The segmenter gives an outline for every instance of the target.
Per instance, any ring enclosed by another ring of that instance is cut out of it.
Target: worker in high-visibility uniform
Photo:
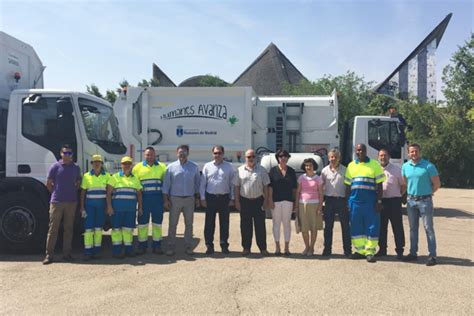
[[[82,179],[81,188],[80,210],[84,219],[84,260],[88,261],[89,260],[98,257],[101,249],[103,225],[104,225],[106,208],[106,187],[111,175],[103,169],[103,160],[101,155],[93,155],[91,161],[92,169],[84,174]]]
[[[136,226],[136,219],[137,209],[140,216],[142,213],[142,186],[138,178],[132,174],[132,159],[126,156],[121,159],[121,171],[116,173],[109,179],[107,187],[107,213],[111,216],[112,230],[111,234],[113,247],[113,257],[122,259],[125,255],[130,257],[135,255],[133,248],[133,230]],[[123,247],[124,246],[125,250],[123,254]]]
[[[162,233],[163,209],[162,182],[166,171],[166,165],[157,161],[155,151],[153,147],[147,147],[144,152],[145,160],[136,164],[133,169],[132,173],[139,179],[143,187],[143,214],[138,217],[138,228],[139,254],[144,254],[148,246],[148,232],[150,216],[152,220],[153,253],[158,254],[164,254],[161,247]]]
[[[363,144],[357,144],[355,148],[357,159],[351,162],[346,169],[345,178],[345,183],[350,194],[349,201],[349,209],[351,212],[351,230],[352,242],[356,251],[351,257],[353,259],[367,259],[368,262],[376,262],[374,255],[378,242],[380,226],[380,213],[383,193],[382,184],[385,179],[383,170],[377,160],[367,157],[367,147]]]

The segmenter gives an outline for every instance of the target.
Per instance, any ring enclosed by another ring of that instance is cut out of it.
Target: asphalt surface
[[[149,254],[139,257],[121,260],[111,258],[110,239],[106,238],[103,259],[85,263],[80,260],[81,251],[77,248],[74,263],[57,262],[48,266],[42,266],[42,255],[0,255],[0,314],[239,314],[470,314],[474,313],[473,281],[474,190],[441,189],[435,196],[435,229],[437,236],[439,265],[432,267],[425,266],[427,251],[426,236],[420,226],[419,261],[415,263],[398,262],[395,258],[393,238],[389,227],[389,256],[381,259],[376,263],[368,263],[364,260],[353,261],[343,257],[339,223],[335,224],[333,256],[329,258],[322,257],[322,234],[318,236],[316,256],[309,258],[299,255],[304,248],[301,236],[292,231],[291,257],[259,256],[254,240],[253,253],[250,257],[241,257],[239,214],[231,214],[230,245],[231,254],[223,256],[217,246],[217,253],[206,257],[203,239],[204,213],[196,213],[194,228],[196,251],[194,256],[185,255],[182,248],[183,218],[180,218],[177,255],[172,257]],[[271,220],[267,220],[267,240],[270,252],[274,251]],[[405,235],[409,246],[408,221],[404,215]],[[166,213],[164,224],[166,236],[168,217]]]

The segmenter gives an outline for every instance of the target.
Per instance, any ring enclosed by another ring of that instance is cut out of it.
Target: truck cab
[[[46,180],[49,167],[58,160],[61,146],[68,142],[74,149],[74,160],[84,173],[89,170],[90,158],[93,154],[101,154],[104,158],[104,166],[108,171],[113,172],[118,169],[121,156],[126,153],[126,148],[122,141],[117,121],[110,103],[88,94],[70,91],[43,89],[43,65],[31,46],[0,31],[0,249],[18,252],[35,252],[44,249],[49,220],[49,201],[50,195],[46,187]],[[80,232],[81,228],[74,231]]]
[[[344,134],[344,142],[342,145],[342,163],[346,165],[355,158],[354,148],[356,144],[363,143],[367,145],[367,156],[372,159],[377,159],[379,150],[383,148],[389,150],[391,158],[390,162],[400,166],[407,160],[406,153],[406,142],[404,130],[404,126],[400,124],[399,119],[385,116],[357,116],[345,123]]]

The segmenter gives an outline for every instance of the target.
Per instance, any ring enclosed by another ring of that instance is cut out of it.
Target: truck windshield
[[[126,153],[126,148],[122,142],[116,118],[113,113],[112,108],[85,98],[79,98],[79,105],[85,128],[88,139],[104,149],[107,152],[115,154],[122,154]]]
[[[377,119],[369,121],[368,128],[368,141],[369,145],[377,150],[384,148],[390,151],[391,158],[397,159],[401,159],[401,152],[403,144],[401,141],[401,133],[397,124],[395,121],[382,121]]]

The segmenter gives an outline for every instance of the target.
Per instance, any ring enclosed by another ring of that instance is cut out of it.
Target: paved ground
[[[195,220],[196,256],[185,256],[181,250],[175,258],[150,254],[140,257],[121,261],[111,259],[108,246],[103,260],[92,262],[60,263],[44,266],[40,263],[42,256],[0,255],[0,313],[5,314],[132,314],[315,314],[474,314],[473,275],[474,191],[443,189],[435,196],[436,213],[435,226],[438,242],[439,266],[425,267],[427,247],[424,232],[420,230],[420,263],[404,263],[394,260],[393,239],[389,239],[390,256],[372,265],[363,261],[352,261],[342,257],[340,230],[336,225],[334,255],[329,260],[319,255],[309,259],[296,255],[289,257],[261,257],[255,254],[248,258],[240,257],[239,214],[231,215],[231,254],[225,257],[219,253],[211,257],[205,256],[202,239],[204,214],[196,213]],[[293,233],[291,246],[294,253],[303,251],[302,237]],[[271,233],[271,221],[267,220],[267,232],[270,252],[274,249]],[[318,255],[322,250],[322,239],[318,237],[317,246]],[[404,215],[405,232],[408,239],[408,222]],[[177,231],[182,233],[183,226]]]

